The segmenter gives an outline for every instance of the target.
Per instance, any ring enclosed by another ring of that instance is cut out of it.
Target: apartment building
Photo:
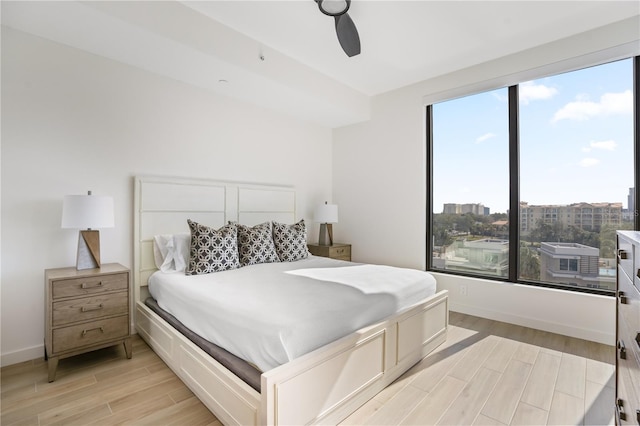
[[[443,214],[464,214],[471,213],[477,215],[481,215],[485,216],[490,214],[490,209],[482,204],[480,203],[468,203],[462,204],[450,203],[446,203],[443,207]]]
[[[525,235],[536,227],[539,220],[546,224],[553,224],[560,223],[563,227],[574,226],[584,230],[595,230],[604,225],[612,225],[617,226],[621,225],[623,219],[622,210],[622,203],[617,202],[613,203],[604,202],[600,203],[577,203],[566,205],[530,205],[526,202],[520,202],[520,229],[523,235]]]

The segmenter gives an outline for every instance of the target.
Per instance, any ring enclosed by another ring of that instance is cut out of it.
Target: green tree
[[[525,245],[525,243],[521,243],[520,248],[520,266],[519,273],[521,279],[538,280],[540,279],[540,260],[536,248],[530,245]]]
[[[604,225],[601,229],[599,234],[599,238],[600,258],[615,258],[616,242],[616,232],[618,228],[613,225]]]
[[[552,224],[545,223],[542,219],[538,219],[535,228],[531,230],[529,237],[531,242],[557,242],[561,241],[561,228],[560,224],[556,223]]]

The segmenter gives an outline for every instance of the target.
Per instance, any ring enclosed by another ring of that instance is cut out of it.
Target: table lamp
[[[333,238],[332,223],[338,223],[338,206],[334,204],[328,204],[326,201],[325,203],[317,207],[314,213],[314,220],[321,223],[319,235],[319,245],[333,245]]]
[[[76,268],[79,270],[97,268],[101,267],[100,258],[100,246],[99,231],[91,228],[109,228],[114,226],[114,211],[113,198],[109,196],[100,196],[92,195],[90,190],[87,195],[64,195],[62,215],[62,228],[73,228],[82,229],[79,233],[78,243],[77,260]]]

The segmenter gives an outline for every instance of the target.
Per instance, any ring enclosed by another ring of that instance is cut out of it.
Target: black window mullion
[[[427,105],[425,113],[426,123],[426,165],[427,169],[426,178],[426,191],[427,189],[426,203],[426,270],[430,270],[433,266],[433,245],[434,241],[433,236],[433,155],[433,105]]]
[[[510,194],[508,219],[509,223],[509,281],[517,283],[519,271],[519,228],[520,224],[519,211],[519,119],[518,96],[518,85],[509,86],[508,92],[509,112],[509,178]]]
[[[634,211],[628,213],[634,214],[634,230],[640,230],[640,217],[638,205],[640,201],[640,175],[639,171],[640,163],[640,56],[635,56],[633,64],[633,78],[634,116],[633,115],[634,136]]]

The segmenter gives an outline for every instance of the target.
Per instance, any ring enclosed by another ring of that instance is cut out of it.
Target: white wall
[[[1,299],[1,364],[5,365],[42,356],[44,332],[44,268],[74,266],[78,231],[60,228],[62,197],[67,194],[83,194],[90,189],[95,194],[114,196],[115,204],[115,228],[101,230],[102,261],[132,266],[133,176],[138,174],[167,175],[292,185],[298,189],[297,216],[311,220],[315,204],[331,197],[331,129],[286,117],[75,49],[9,29],[2,28],[2,88]],[[311,240],[317,233],[317,226],[311,223]]]
[[[516,83],[548,74],[640,53],[640,36],[637,19],[630,19],[594,31],[440,77],[377,96],[373,100],[370,121],[334,130],[333,166],[334,170],[333,190],[334,200],[340,207],[340,222],[336,227],[337,240],[353,243],[352,252],[354,261],[385,263],[422,269],[425,265],[425,241],[427,234],[425,223],[426,183],[424,104]],[[612,344],[614,340],[615,306],[613,298],[594,296],[540,288],[439,275],[439,287],[451,290],[451,306],[454,310]],[[460,297],[459,284],[468,285],[468,296]]]

